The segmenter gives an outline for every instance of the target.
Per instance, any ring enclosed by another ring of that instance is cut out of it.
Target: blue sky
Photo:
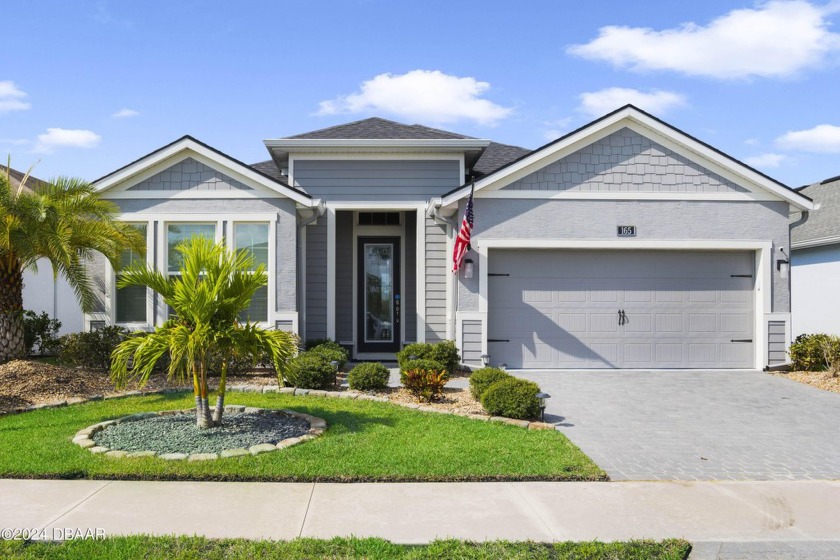
[[[395,0],[297,1],[25,1],[4,5],[3,47],[0,51],[0,154],[11,154],[13,167],[25,169],[36,161],[35,176],[73,175],[93,180],[187,133],[247,163],[269,159],[262,141],[373,116],[427,125],[533,149],[629,101],[723,151],[794,187],[840,174],[840,2],[606,1],[579,2],[541,1],[499,2],[484,0],[401,2]]]

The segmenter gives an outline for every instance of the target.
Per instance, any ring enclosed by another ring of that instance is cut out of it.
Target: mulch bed
[[[840,393],[840,376],[833,376],[825,372],[818,372],[796,371],[797,372],[779,373],[773,375],[784,377],[828,391]]]

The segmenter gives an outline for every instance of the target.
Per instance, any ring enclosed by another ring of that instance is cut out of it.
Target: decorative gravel
[[[225,414],[222,426],[200,430],[196,425],[195,414],[184,414],[160,416],[110,425],[94,434],[93,439],[97,446],[103,446],[113,450],[121,450],[130,452],[150,450],[159,453],[217,453],[226,449],[245,448],[262,443],[276,443],[285,439],[306,435],[311,426],[306,420],[287,417],[279,414],[251,413]]]

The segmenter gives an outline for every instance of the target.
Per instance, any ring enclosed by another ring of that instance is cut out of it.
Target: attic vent
[[[358,225],[377,226],[400,226],[400,212],[359,212],[358,217]]]

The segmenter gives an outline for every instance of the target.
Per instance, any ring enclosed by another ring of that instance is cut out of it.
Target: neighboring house
[[[807,333],[819,333],[840,334],[840,246],[840,176],[800,188],[797,192],[812,199],[819,207],[819,211],[812,213],[793,212],[791,216],[791,297],[794,305],[792,332],[794,336]]]
[[[81,331],[84,327],[83,317],[72,288],[62,277],[55,278],[51,264],[46,259],[42,259],[37,262],[37,270],[31,269],[24,271],[23,282],[23,297],[25,308],[39,314],[45,311],[52,318],[61,321],[62,326],[59,332],[63,334]],[[8,172],[12,189],[19,189],[26,173],[9,167]],[[30,175],[23,186],[23,192],[32,192],[29,187],[37,187],[45,182]],[[5,176],[8,169],[0,164],[0,172]]]
[[[264,141],[271,160],[250,166],[186,136],[94,182],[98,191],[122,207],[122,219],[137,224],[147,236],[147,262],[173,274],[178,270],[173,245],[190,235],[202,235],[250,250],[268,266],[270,282],[251,307],[250,318],[299,333],[305,339],[332,338],[348,346],[356,359],[389,359],[405,342],[455,340],[467,364],[480,365],[483,359],[512,368],[757,368],[784,360],[790,326],[789,285],[776,269],[781,247],[789,245],[788,215],[791,209],[813,210],[811,200],[635,107],[626,106],[532,152],[421,126],[369,119],[290,137]],[[101,265],[101,307],[85,317],[88,328],[112,322],[145,329],[164,320],[168,311],[158,298],[142,289],[115,290],[115,272]],[[457,276],[451,272],[452,243],[475,179],[473,246]]]

